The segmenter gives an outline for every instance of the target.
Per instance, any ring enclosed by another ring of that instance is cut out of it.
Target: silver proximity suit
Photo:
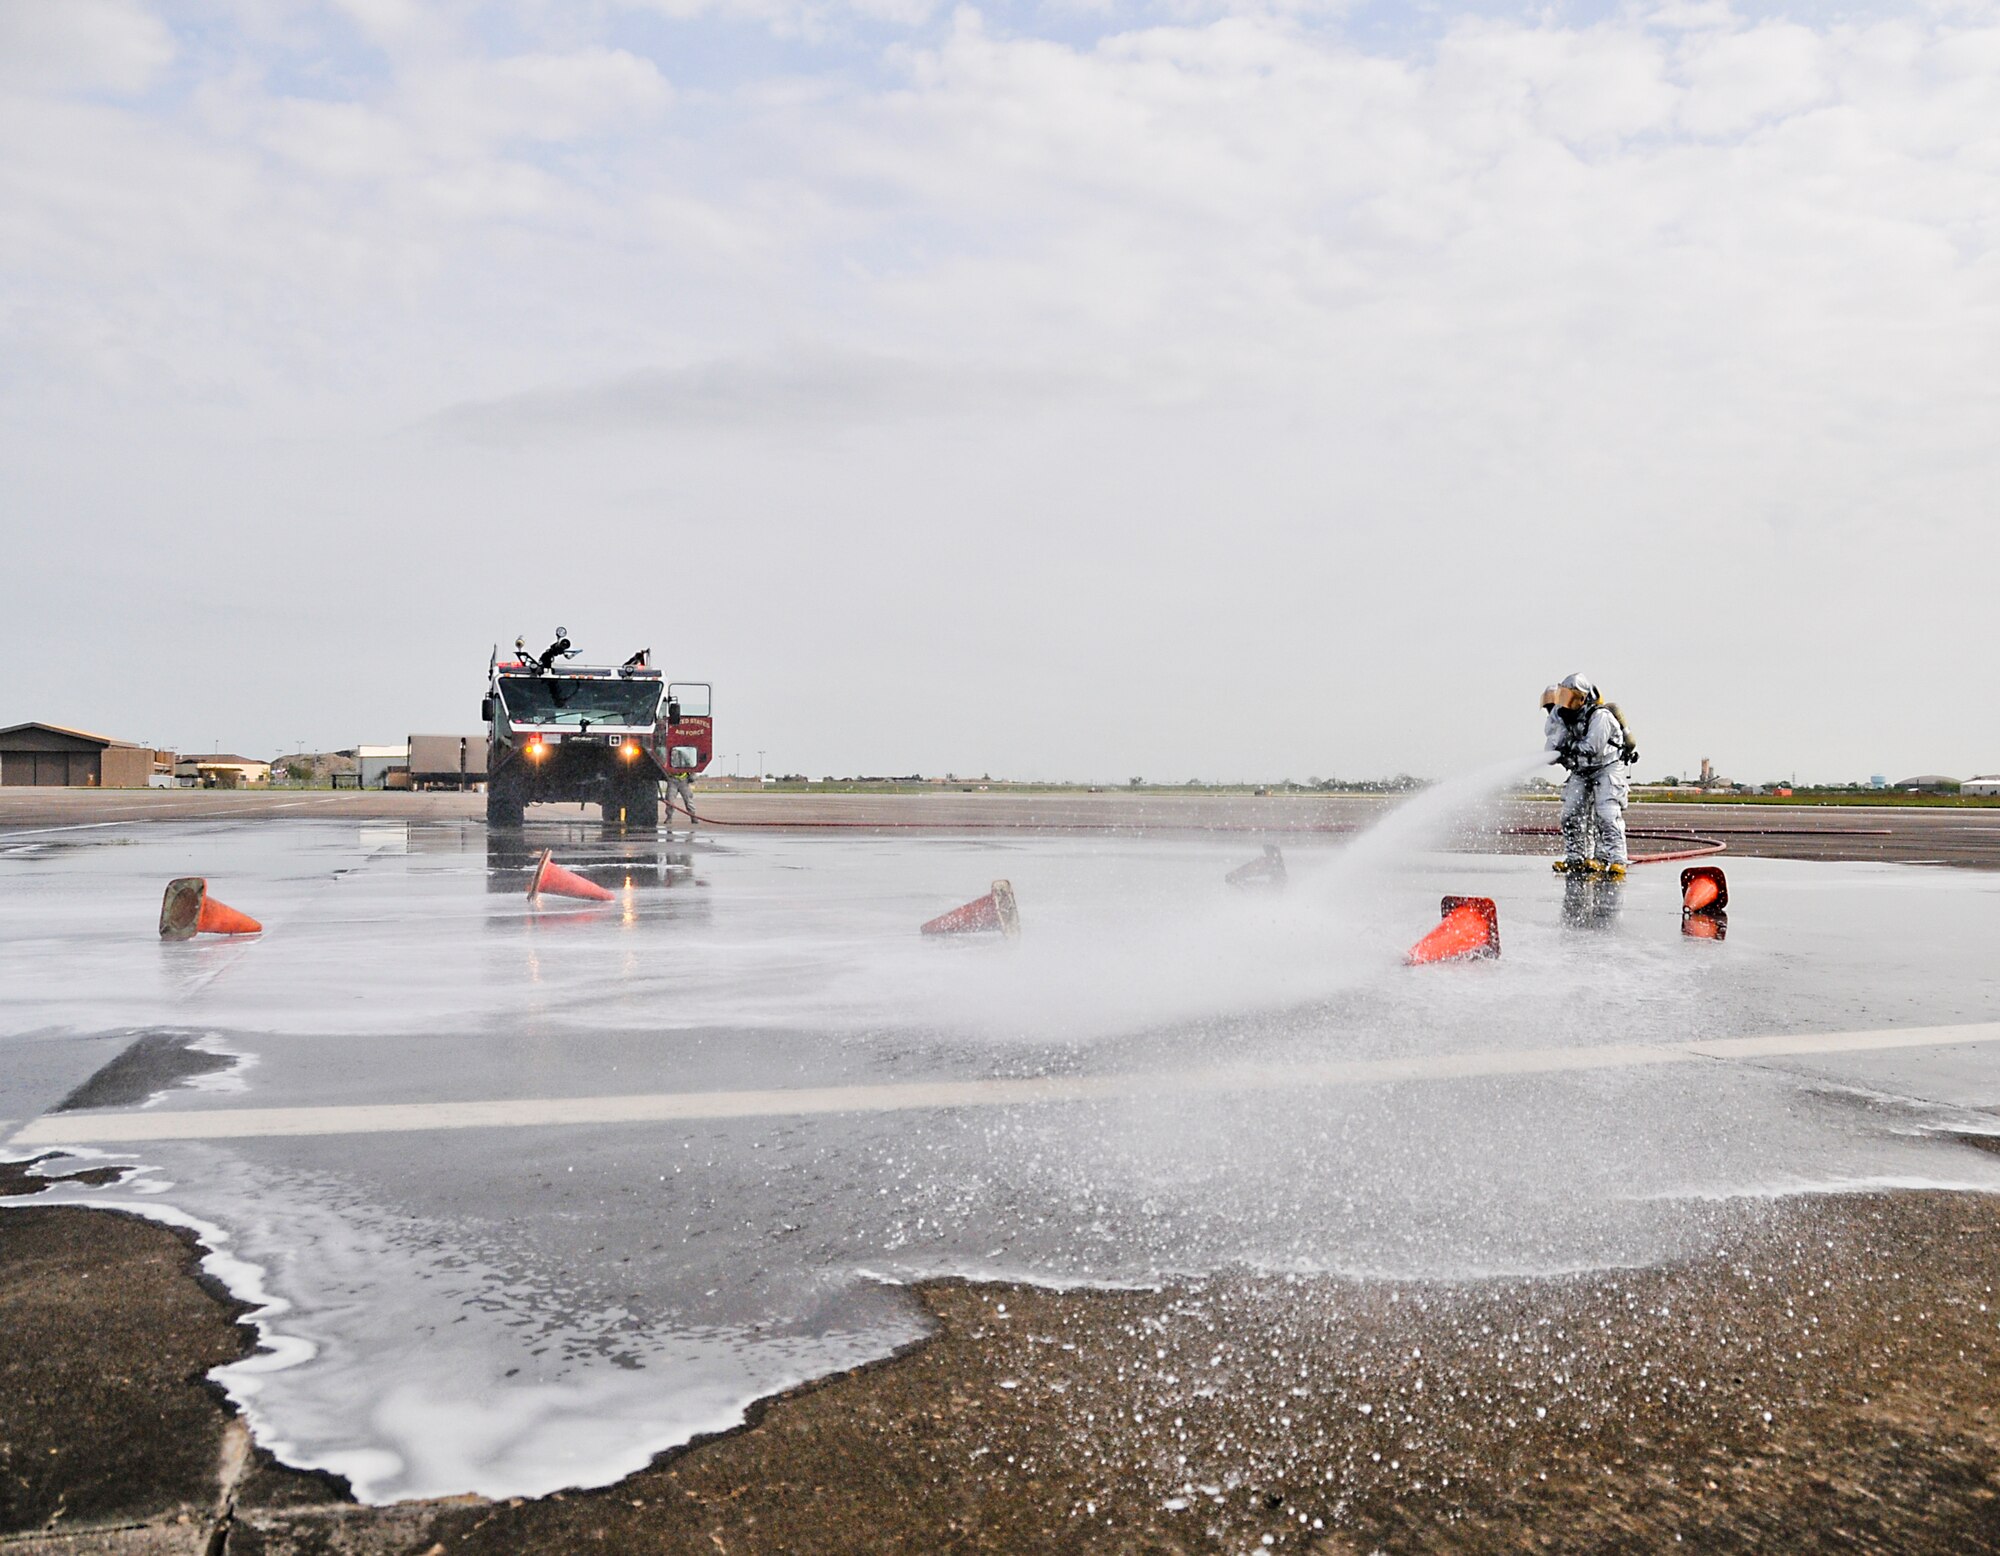
[[[1598,857],[1608,864],[1629,864],[1625,824],[1630,782],[1624,759],[1625,735],[1617,718],[1608,708],[1596,702],[1593,689],[1590,701],[1569,720],[1552,708],[1545,724],[1545,747],[1570,774],[1564,785],[1561,823],[1567,858],[1574,865],[1587,858],[1589,822],[1594,813],[1598,834]]]

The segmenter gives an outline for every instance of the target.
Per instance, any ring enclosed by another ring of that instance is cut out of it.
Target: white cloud
[[[430,152],[407,121],[370,103],[292,98],[266,106],[265,145],[312,174],[331,179],[396,180],[416,175],[430,163]]]
[[[768,432],[800,427],[825,429],[952,417],[1007,415],[1030,405],[1042,407],[1115,388],[1108,375],[1087,381],[1081,374],[932,363],[859,351],[793,346],[761,357],[726,359],[667,369],[651,369],[573,387],[536,390],[454,406],[427,420],[422,431],[477,443],[516,445],[533,440],[636,432],[659,435],[716,429]]]
[[[1689,85],[1682,115],[1684,125],[1696,135],[1715,137],[1739,134],[1763,120],[1796,113],[1826,101],[1831,87],[1826,68],[1833,41],[1803,25],[1771,21],[1743,31],[1711,34],[1688,44],[1683,66]]]
[[[138,0],[0,0],[0,87],[37,92],[92,90],[128,93],[142,92],[171,63],[175,52],[170,31]]]
[[[1565,141],[1590,147],[1659,130],[1670,124],[1681,94],[1669,80],[1666,47],[1659,38],[1639,30],[1605,25],[1585,30],[1497,25],[1468,25],[1449,33],[1441,52],[1440,73],[1451,89],[1473,96],[1510,93],[1514,106],[1550,133]]]
[[[259,109],[266,145],[303,167],[326,177],[388,181],[429,176],[438,166],[501,158],[523,147],[565,145],[633,131],[651,123],[671,103],[671,89],[653,62],[621,50],[597,48],[564,53],[405,64],[388,88],[366,101],[295,97],[269,99]],[[488,168],[489,183],[509,172],[519,179],[531,170]]]
[[[821,40],[862,27],[882,25],[905,28],[921,27],[945,9],[944,0],[615,0],[622,8],[650,12],[678,21],[707,20],[756,26],[783,38]]]
[[[334,8],[349,19],[365,38],[384,48],[399,51],[415,45],[430,47],[446,43],[454,37],[456,31],[449,8],[435,0],[333,0]]]
[[[460,63],[411,75],[401,83],[398,97],[416,128],[434,140],[480,149],[521,141],[556,143],[582,140],[646,122],[668,106],[672,92],[654,62],[619,49],[592,48],[560,54],[533,54]]]

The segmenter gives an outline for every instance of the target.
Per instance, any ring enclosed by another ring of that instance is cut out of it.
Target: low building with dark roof
[[[150,747],[76,729],[42,722],[26,722],[0,730],[0,786],[147,787],[153,774],[155,754]]]

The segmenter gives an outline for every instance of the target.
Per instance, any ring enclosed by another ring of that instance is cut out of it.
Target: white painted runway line
[[[408,1132],[455,1129],[691,1121],[1074,1103],[1128,1098],[1231,1094],[1562,1073],[2000,1042],[2000,1022],[1904,1029],[1726,1038],[1667,1045],[1623,1045],[1476,1051],[1402,1058],[1335,1061],[1301,1065],[1235,1065],[1180,1071],[756,1090],[462,1101],[44,1115],[14,1134],[10,1144],[24,1146]]]
[[[45,826],[36,828],[11,830],[0,834],[0,842],[18,838],[33,837],[78,830],[98,829],[125,824],[124,818],[81,823]]]

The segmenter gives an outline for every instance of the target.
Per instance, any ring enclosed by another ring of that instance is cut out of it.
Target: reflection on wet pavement
[[[656,843],[653,839],[622,835],[608,828],[596,836],[578,828],[575,834],[561,838],[563,866],[613,891],[703,887],[696,875],[694,847]],[[542,851],[555,845],[542,829],[530,828],[517,831],[493,831],[486,836],[487,890],[495,894],[525,894]]]

